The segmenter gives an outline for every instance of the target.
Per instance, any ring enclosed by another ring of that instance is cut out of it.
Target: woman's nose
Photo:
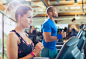
[[[30,22],[32,23],[33,22],[31,18]]]

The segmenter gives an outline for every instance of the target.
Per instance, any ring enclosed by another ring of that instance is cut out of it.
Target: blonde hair
[[[17,5],[21,5],[22,4],[18,1],[13,1],[9,3],[5,11],[3,11],[7,14],[11,14],[10,13]]]

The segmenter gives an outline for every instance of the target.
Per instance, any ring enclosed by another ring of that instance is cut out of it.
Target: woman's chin
[[[24,28],[29,28],[31,26],[27,26]]]
[[[29,25],[28,28],[30,27]]]

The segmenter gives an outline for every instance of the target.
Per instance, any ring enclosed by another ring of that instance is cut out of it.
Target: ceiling
[[[47,19],[46,8],[49,6],[53,6],[57,9],[59,17],[55,19],[58,20],[62,20],[57,22],[60,23],[63,21],[64,21],[64,25],[66,23],[72,23],[67,21],[69,21],[73,18],[75,17],[79,17],[80,20],[81,18],[83,23],[86,18],[85,16],[86,12],[86,0],[75,0],[77,1],[73,0],[59,0],[59,3],[58,0],[17,0],[21,2],[20,3],[31,6],[33,9],[34,15],[33,13],[34,18],[33,16],[33,21],[37,21],[38,22],[39,21],[41,23],[46,20],[44,19]],[[3,6],[1,6],[0,7],[1,11],[2,10],[4,11],[9,2],[13,1],[11,0],[0,0],[0,4]],[[1,9],[1,7],[3,8]]]
[[[77,1],[77,3],[75,3],[75,0],[59,0],[59,3],[58,0],[18,0],[20,3],[25,4],[26,4],[32,7],[34,12],[34,16],[39,17],[40,16],[44,17],[43,16],[47,16],[46,11],[46,9],[48,6],[52,6],[56,7],[57,11],[58,11],[59,15],[75,15],[76,14],[83,15],[83,13],[86,13],[86,0],[78,0]],[[13,0],[0,0],[0,4],[4,6],[5,6],[6,9],[7,4]],[[82,2],[82,1],[83,1],[83,5]],[[82,7],[83,7],[83,8],[82,9]],[[46,14],[46,15],[45,15],[45,14]]]

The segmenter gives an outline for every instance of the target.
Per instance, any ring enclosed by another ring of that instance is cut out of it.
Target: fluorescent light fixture
[[[69,8],[72,9],[74,9],[74,7]]]
[[[30,0],[24,0],[27,1],[32,1]]]
[[[80,19],[80,17],[77,17],[75,16],[76,19]]]
[[[74,10],[74,7],[69,8],[72,10]]]
[[[18,0],[14,0],[12,1],[16,1]]]
[[[80,1],[82,0],[77,0]]]
[[[80,6],[76,7],[74,8],[76,9],[80,9]]]
[[[40,10],[38,11],[42,11],[44,10]]]
[[[80,6],[76,6],[78,7],[72,7],[69,9],[80,9]]]
[[[82,7],[85,8],[86,8],[86,6]]]
[[[68,24],[56,24],[57,27],[65,29],[63,28],[67,27],[68,29]]]

